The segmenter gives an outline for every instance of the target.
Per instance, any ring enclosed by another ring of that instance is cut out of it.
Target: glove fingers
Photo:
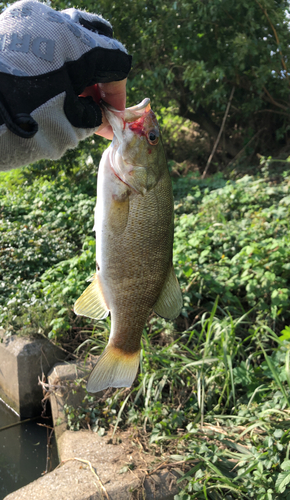
[[[67,94],[64,104],[64,111],[68,119],[73,126],[77,128],[95,128],[102,124],[102,113],[99,105],[95,103],[91,96],[83,97],[76,97],[71,94]]]
[[[130,70],[132,57],[125,53],[118,50],[109,51],[100,47],[98,47],[83,55],[80,59],[72,63],[67,63],[67,72],[76,95],[80,95],[85,88],[96,83],[105,83],[122,80],[126,78]]]

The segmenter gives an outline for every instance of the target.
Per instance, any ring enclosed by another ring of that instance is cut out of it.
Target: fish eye
[[[148,134],[148,141],[151,145],[155,145],[158,144],[159,140],[159,135],[157,131],[153,130],[151,130]]]

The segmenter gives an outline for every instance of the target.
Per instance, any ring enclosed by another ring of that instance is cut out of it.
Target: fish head
[[[166,159],[161,137],[160,129],[155,115],[150,106],[150,99],[146,98],[140,104],[122,111],[118,111],[108,106],[105,107],[104,111],[108,120],[114,131],[114,137],[111,145],[110,158],[110,162],[114,172],[120,180],[126,184],[136,193],[144,195],[156,185],[167,167]]]

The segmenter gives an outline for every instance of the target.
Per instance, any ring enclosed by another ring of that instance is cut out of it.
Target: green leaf
[[[290,328],[289,326],[285,326],[285,327],[281,332],[282,335],[278,338],[281,340],[289,340],[290,338]]]
[[[286,470],[288,471],[284,471],[281,473],[279,473],[275,484],[275,488],[277,492],[278,493],[282,493],[285,491],[286,487],[290,482],[290,470]]]

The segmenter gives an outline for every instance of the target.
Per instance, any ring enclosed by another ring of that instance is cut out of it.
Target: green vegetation
[[[42,163],[17,171],[0,174],[0,193],[1,213],[0,233],[1,237],[0,258],[0,285],[1,289],[0,302],[0,322],[18,330],[20,325],[24,331],[35,333],[36,331],[54,336],[54,325],[60,325],[57,331],[68,329],[68,323],[58,318],[70,309],[74,301],[79,295],[80,283],[84,283],[89,274],[94,272],[94,251],[93,214],[96,198],[96,169],[94,164],[98,164],[103,147],[101,140],[97,149],[92,139],[86,142],[82,150],[77,151],[78,156],[73,169],[70,164],[70,151],[62,161],[66,167],[64,171],[61,162],[50,163],[47,170]],[[86,145],[91,143],[90,154],[86,153]]]
[[[174,263],[183,292],[184,306],[181,316],[173,324],[153,315],[149,318],[143,337],[140,375],[130,390],[108,391],[97,406],[93,397],[87,396],[79,409],[67,408],[70,428],[77,429],[90,423],[92,429],[102,435],[111,428],[130,429],[145,450],[169,461],[179,462],[183,490],[175,500],[186,500],[190,498],[219,499],[253,498],[261,500],[289,498],[290,470],[290,438],[289,415],[290,408],[289,229],[289,172],[269,170],[269,162],[264,161],[256,176],[246,175],[229,179],[219,173],[202,181],[194,172],[173,179],[176,218],[175,227]],[[85,281],[95,270],[93,222],[96,178],[91,167],[86,174],[81,161],[73,171],[43,172],[43,176],[32,168],[0,175],[1,187],[1,246],[0,251],[1,307],[1,324],[11,333],[41,333],[83,356],[90,350],[95,354],[100,354],[109,338],[110,320],[99,322],[73,317],[72,304],[86,286]]]
[[[254,326],[262,320],[269,326],[278,321],[283,325],[289,319],[289,284],[290,272],[289,206],[290,198],[288,194],[290,177],[285,173],[283,181],[277,184],[269,182],[269,178],[263,176],[255,177],[246,176],[236,181],[226,181],[216,176],[206,182],[195,182],[184,197],[178,200],[179,182],[175,187],[178,219],[175,235],[175,266],[179,271],[179,279],[187,293],[184,294],[185,303],[192,304],[198,304],[201,309],[208,308],[208,302],[214,301],[216,296],[220,296],[219,305],[235,316],[254,308],[249,314]],[[186,178],[181,180],[190,186]]]
[[[133,66],[128,83],[128,102],[133,105],[147,96],[151,98],[156,111],[162,106],[174,105],[175,113],[196,123],[215,140],[218,133],[232,89],[235,90],[221,145],[225,156],[232,158],[252,139],[244,154],[248,156],[258,147],[261,154],[272,155],[286,146],[289,138],[289,64],[290,60],[288,2],[283,0],[120,0],[113,2],[106,0],[80,0],[76,3],[69,0],[50,0],[54,8],[61,9],[76,5],[89,11],[99,12],[113,24],[115,36],[123,42],[133,56]]]

